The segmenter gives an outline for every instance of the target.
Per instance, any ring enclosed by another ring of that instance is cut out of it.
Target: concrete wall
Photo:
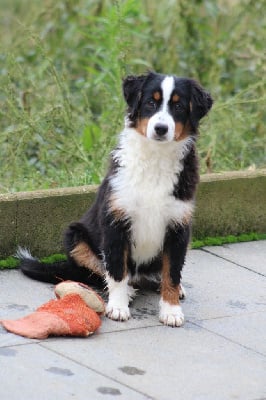
[[[14,253],[17,245],[29,247],[34,255],[43,256],[62,251],[62,233],[70,222],[79,219],[93,201],[97,189],[94,185],[74,188],[58,189],[4,195],[0,195],[0,259]],[[252,172],[234,172],[218,174],[203,175],[198,189],[195,215],[193,229],[193,236],[200,239],[207,236],[211,236],[246,233],[251,232],[266,233],[266,169]]]

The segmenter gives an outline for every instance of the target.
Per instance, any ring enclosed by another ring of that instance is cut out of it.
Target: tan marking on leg
[[[80,242],[70,253],[70,255],[75,261],[78,265],[87,268],[94,273],[100,276],[103,276],[103,267],[101,262],[97,256],[95,255],[87,244],[83,242]]]
[[[172,305],[179,305],[179,285],[175,285],[171,282],[170,271],[170,263],[169,258],[168,256],[164,254],[163,257],[162,278],[161,289],[161,293],[162,299]]]
[[[144,119],[139,119],[137,122],[137,124],[136,128],[137,132],[141,134],[141,135],[146,137],[147,135],[147,127],[149,119],[150,118],[142,118]]]

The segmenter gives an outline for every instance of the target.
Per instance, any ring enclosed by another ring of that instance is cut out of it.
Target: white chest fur
[[[111,185],[114,195],[116,207],[124,211],[131,221],[131,240],[132,246],[131,251],[133,259],[137,265],[148,261],[155,257],[162,248],[167,226],[172,222],[182,222],[185,214],[192,212],[193,206],[192,202],[186,202],[176,199],[173,195],[173,188],[183,167],[182,161],[188,149],[189,139],[178,142],[159,143],[142,136],[132,128],[125,128],[121,134],[119,148],[113,152],[113,158],[119,162],[120,167],[118,172],[110,180]]]

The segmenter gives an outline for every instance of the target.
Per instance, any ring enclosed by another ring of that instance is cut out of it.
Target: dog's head
[[[162,142],[177,141],[181,140],[190,135],[196,135],[200,119],[206,115],[211,108],[213,101],[209,93],[202,88],[197,82],[192,79],[164,75],[151,72],[146,75],[134,76],[128,76],[123,83],[123,88],[124,96],[128,106],[128,114],[127,116],[130,126],[135,128],[140,134],[152,140],[156,140]]]

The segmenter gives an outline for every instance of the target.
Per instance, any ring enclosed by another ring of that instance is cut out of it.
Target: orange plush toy
[[[40,307],[36,311],[29,315],[20,319],[14,320],[0,320],[1,324],[9,331],[16,334],[29,338],[40,339],[44,339],[51,335],[54,336],[73,336],[86,337],[94,333],[100,327],[101,323],[100,315],[104,313],[105,307],[103,299],[91,288],[81,283],[69,281],[66,281],[59,284],[55,287],[56,300],[51,300]]]

